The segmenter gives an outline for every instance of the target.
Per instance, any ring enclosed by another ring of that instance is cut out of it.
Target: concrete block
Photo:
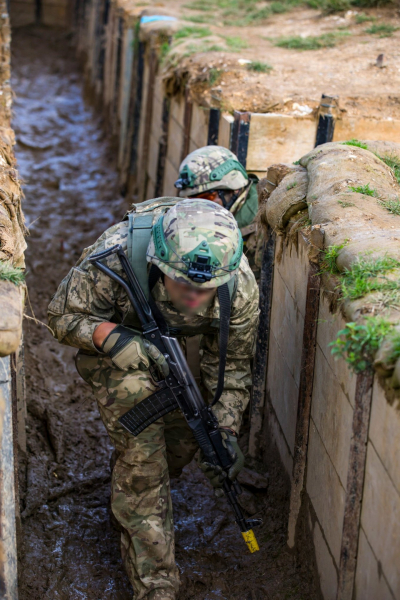
[[[275,262],[276,268],[286,285],[290,293],[295,300],[299,311],[304,318],[305,312],[306,296],[309,267],[309,263],[307,253],[307,247],[303,238],[299,234],[299,239],[297,247],[293,244],[282,247],[285,243],[281,236],[277,236],[277,243],[276,256],[281,255],[281,259]]]
[[[385,394],[378,381],[375,377],[373,392],[369,437],[378,455],[398,492],[400,493],[400,422],[399,399],[392,406],[386,399]]]
[[[315,119],[270,113],[264,114],[251,114],[250,130],[247,159],[247,170],[264,170],[273,163],[291,163],[313,149],[315,143],[317,124]]]
[[[276,269],[274,279],[271,319],[271,328],[289,369],[296,383],[299,387],[304,322],[304,318],[298,309],[296,302],[297,298],[293,298],[284,282],[278,269]]]
[[[345,501],[345,490],[341,484],[340,480],[312,419],[310,424],[307,465],[307,476],[306,489],[312,503],[331,554],[336,564],[339,564]]]
[[[276,340],[274,333],[271,330],[270,337],[270,343],[268,364],[267,385],[267,390],[281,428],[285,436],[286,442],[292,455],[293,455],[297,414],[298,392],[298,388],[286,362],[283,354]]]
[[[196,104],[193,104],[191,124],[190,135],[191,140],[196,147],[199,148],[207,145],[208,132],[209,110],[202,107]]]
[[[314,526],[313,537],[317,566],[320,582],[321,589],[324,600],[336,600],[337,587],[338,583],[338,573],[337,568],[330,551],[323,537],[319,523],[316,521]]]
[[[346,489],[347,481],[348,462],[352,429],[353,410],[342,390],[340,384],[327,361],[320,348],[317,345],[311,413],[313,420],[327,452],[340,478],[342,486]]]
[[[219,137],[218,144],[223,147],[230,148],[230,144],[232,124],[234,120],[233,116],[229,114],[225,114],[221,113],[220,120],[219,133]]]
[[[374,554],[381,565],[381,569],[396,600],[400,600],[400,495],[371,443],[369,441],[368,446],[361,521],[364,532]]]
[[[276,445],[281,460],[288,475],[292,480],[293,464],[293,458],[291,454],[284,435],[274,410],[270,402],[267,402],[267,416],[264,420],[264,425],[266,430],[262,435]]]
[[[354,600],[393,600],[394,597],[382,572],[381,567],[374,554],[362,528],[360,530],[357,564]]]
[[[321,295],[318,324],[317,339],[317,343],[325,358],[332,370],[343,392],[351,406],[354,407],[354,403],[356,384],[356,376],[349,368],[348,364],[343,359],[335,360],[331,353],[331,347],[328,345],[337,338],[338,331],[345,327],[346,323],[340,312],[332,314],[329,309],[329,302],[323,293]]]
[[[399,142],[400,138],[400,120],[396,120],[391,118],[381,119],[377,119],[362,117],[353,117],[346,116],[336,121],[334,133],[333,141],[339,141],[353,139],[360,139]]]

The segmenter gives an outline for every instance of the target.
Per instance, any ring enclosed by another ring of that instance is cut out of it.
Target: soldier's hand
[[[237,437],[234,433],[228,430],[221,429],[221,435],[223,439],[223,443],[232,458],[233,462],[227,474],[226,474],[221,467],[213,465],[204,460],[202,453],[200,453],[199,464],[200,468],[210,481],[214,488],[216,497],[219,497],[223,495],[222,485],[225,478],[229,477],[230,481],[234,481],[243,467],[245,461],[244,456],[238,444]]]
[[[163,354],[159,351],[157,347],[141,337],[138,333],[122,325],[117,325],[105,339],[101,347],[102,351],[109,356],[117,368],[126,371],[130,369],[148,369],[150,365],[150,359],[157,366],[162,376],[166,377],[169,373],[169,369],[168,364]]]

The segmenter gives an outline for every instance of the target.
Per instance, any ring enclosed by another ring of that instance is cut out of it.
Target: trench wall
[[[88,89],[104,114],[106,127],[115,140],[116,160],[121,186],[131,201],[138,202],[161,195],[175,195],[174,186],[180,163],[187,153],[206,144],[218,144],[232,149],[249,172],[263,176],[272,163],[291,163],[320,143],[353,138],[400,141],[400,121],[389,119],[378,120],[342,114],[335,109],[335,99],[322,99],[318,114],[304,117],[271,113],[227,112],[216,101],[212,106],[201,102],[188,84],[176,91],[166,90],[160,48],[178,26],[156,21],[163,8],[145,9],[133,1],[90,0],[76,4],[74,24],[78,54],[83,64]],[[322,291],[319,298],[308,444],[306,451],[304,486],[301,491],[309,531],[314,543],[322,593],[325,600],[351,599],[351,592],[338,590],[341,573],[341,552],[344,536],[344,521],[357,380],[343,360],[332,359],[329,344],[345,324],[341,316],[330,312],[328,292]],[[271,438],[277,446],[284,468],[292,479],[296,432],[299,426],[298,402],[304,357],[304,322],[308,309],[307,283],[310,274],[309,243],[299,232],[297,242],[288,243],[281,237],[277,238],[272,269],[273,281],[269,327],[258,335],[268,339],[268,357],[263,398],[264,408],[254,419],[259,436],[254,436],[253,453],[261,452],[262,441]],[[377,380],[373,384],[372,412],[368,433],[367,459],[362,499],[361,523],[357,531],[354,596],[356,600],[400,600],[400,530],[400,414],[398,403],[390,404]]]
[[[19,27],[35,23],[40,23],[44,25],[65,27],[70,26],[73,7],[72,0],[10,0],[9,6],[10,8],[10,18],[12,27]]]

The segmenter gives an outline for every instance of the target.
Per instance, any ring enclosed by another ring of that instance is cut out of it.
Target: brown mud
[[[130,600],[133,592],[120,561],[119,536],[110,523],[109,510],[110,455],[112,450],[89,390],[76,373],[73,361],[75,350],[58,344],[43,325],[27,320],[25,329],[28,415],[26,454],[20,452],[20,486],[22,530],[19,552],[20,600]],[[127,205],[119,193],[114,163],[114,151],[105,138],[100,117],[85,103],[79,70],[70,38],[63,32],[41,28],[25,28],[14,32],[12,47],[13,88],[16,94],[14,126],[17,137],[16,153],[26,196],[24,208],[31,234],[28,240],[28,281],[31,305],[37,319],[45,323],[47,305],[58,284],[78,258],[82,249],[92,243],[104,230],[122,217]],[[242,538],[223,499],[216,500],[208,483],[194,464],[186,468],[181,479],[173,481],[172,490],[175,513],[177,559],[182,575],[181,600],[209,600],[226,599],[315,600],[320,597],[316,588],[311,550],[303,545],[302,559],[288,553],[285,545],[288,504],[288,487],[278,463],[269,460],[269,490],[256,488],[248,481],[241,501],[250,513],[264,517],[264,525],[256,532],[262,551],[253,555],[247,554]],[[246,434],[241,442],[246,446]]]

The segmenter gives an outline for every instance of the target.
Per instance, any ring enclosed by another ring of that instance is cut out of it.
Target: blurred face
[[[216,292],[216,288],[204,289],[176,281],[166,276],[164,278],[164,284],[172,302],[176,308],[188,316],[196,314],[200,310],[209,305]]]

